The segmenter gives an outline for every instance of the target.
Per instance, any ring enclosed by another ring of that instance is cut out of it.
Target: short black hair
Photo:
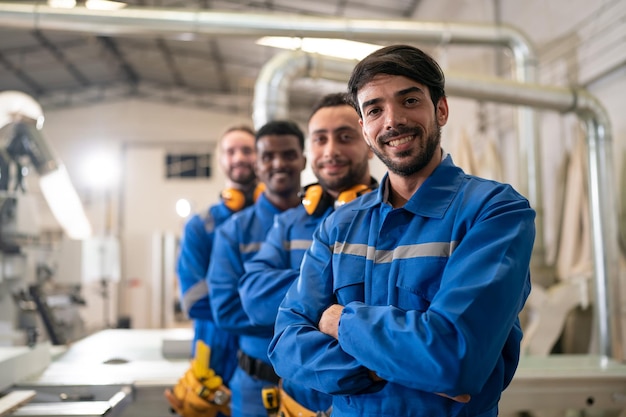
[[[338,92],[336,93],[330,93],[320,98],[313,106],[311,112],[309,116],[308,121],[314,116],[316,112],[323,108],[330,107],[336,107],[345,105],[352,106],[351,101],[347,93],[343,92]]]
[[[445,76],[439,64],[429,55],[420,49],[412,46],[399,44],[384,47],[372,53],[358,63],[353,70],[348,83],[348,91],[352,104],[362,118],[357,98],[358,91],[376,76],[382,74],[404,76],[428,87],[432,102],[436,107],[440,99],[445,97]]]
[[[261,137],[269,135],[291,135],[296,136],[302,150],[304,151],[305,141],[305,137],[303,132],[297,124],[288,120],[275,120],[267,123],[257,130],[255,137],[255,143],[257,143]]]

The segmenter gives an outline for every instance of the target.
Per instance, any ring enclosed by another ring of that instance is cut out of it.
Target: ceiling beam
[[[119,49],[116,42],[110,37],[106,36],[98,36],[97,38],[107,51],[118,61],[120,69],[121,69],[127,81],[131,86],[135,87],[139,84],[140,78],[136,71],[132,66],[126,59],[123,54]]]
[[[229,78],[226,73],[223,56],[222,55],[217,42],[215,38],[209,39],[209,52],[212,60],[217,70],[219,81],[220,89],[223,93],[227,93],[231,91],[230,83]]]
[[[44,94],[45,90],[32,78],[27,74],[20,68],[14,65],[4,54],[0,52],[0,63],[5,69],[13,74],[31,91],[33,96],[38,97]]]
[[[185,81],[182,75],[180,70],[177,65],[173,54],[164,39],[160,37],[156,39],[156,44],[164,59],[172,77],[175,85],[178,87],[185,87],[186,85]]]
[[[407,8],[402,14],[403,17],[405,17],[409,18],[413,17],[415,13],[421,2],[421,0],[412,0],[414,1],[410,2]]]
[[[62,64],[65,68],[83,87],[92,85],[88,79],[74,64],[70,62],[62,51],[54,44],[39,30],[36,30],[31,33],[43,47],[50,52],[57,61]]]

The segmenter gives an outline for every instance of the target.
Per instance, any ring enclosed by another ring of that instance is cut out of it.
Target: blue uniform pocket
[[[409,310],[426,311],[439,288],[442,274],[448,260],[440,258],[429,257],[427,258],[416,258],[397,261],[396,298],[392,304],[404,310]]]

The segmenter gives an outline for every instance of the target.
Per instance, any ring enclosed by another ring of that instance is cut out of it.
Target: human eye
[[[347,131],[342,133],[341,133],[339,137],[342,142],[349,142],[353,140],[356,136],[356,133],[351,131]]]
[[[404,101],[405,105],[410,106],[415,106],[419,104],[420,103],[420,99],[416,97],[407,97]]]
[[[268,163],[272,161],[273,157],[271,153],[263,153],[261,157],[261,159],[264,163]]]
[[[368,117],[374,117],[380,113],[380,108],[376,107],[370,107],[365,110],[365,115]]]

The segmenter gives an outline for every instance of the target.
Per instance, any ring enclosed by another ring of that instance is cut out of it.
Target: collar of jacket
[[[453,163],[452,157],[448,154],[427,179],[406,203],[404,209],[420,216],[436,218],[443,218],[446,211],[450,205],[459,189],[466,175],[462,170]],[[370,193],[371,196],[361,199],[362,203],[355,210],[365,210],[383,204],[386,191],[389,186],[388,174],[385,174],[377,191]]]

